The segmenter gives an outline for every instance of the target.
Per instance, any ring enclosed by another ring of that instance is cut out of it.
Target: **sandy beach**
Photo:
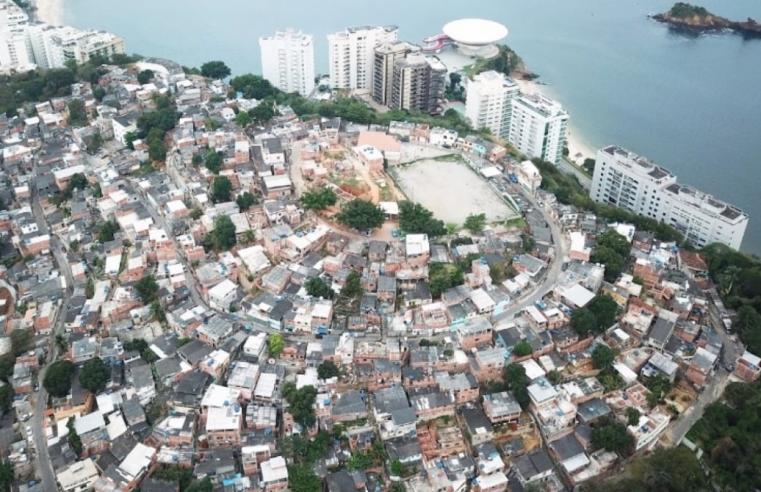
[[[569,150],[569,158],[580,166],[586,158],[595,158],[596,153],[596,149],[584,140],[574,123],[573,115],[571,115],[569,128],[567,135],[567,142]],[[539,93],[555,99],[555,96],[548,90],[548,86],[540,85],[533,81],[519,79],[515,79],[523,93]]]
[[[65,0],[34,0],[37,20],[53,25],[59,26],[64,25],[64,6]]]

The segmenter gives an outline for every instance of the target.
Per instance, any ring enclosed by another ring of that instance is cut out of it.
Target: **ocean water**
[[[752,215],[742,248],[755,254],[761,252],[761,40],[746,40],[734,34],[685,36],[647,19],[647,14],[669,10],[672,0],[471,0],[467,2],[432,0],[385,0],[379,3],[360,0],[326,0],[322,2],[241,0],[130,0],[66,0],[66,23],[79,27],[105,29],[125,37],[129,52],[165,57],[193,67],[212,59],[223,59],[235,73],[260,72],[258,36],[272,34],[277,28],[294,27],[315,35],[316,72],[327,72],[327,34],[349,26],[398,24],[402,39],[420,43],[423,37],[439,33],[445,22],[464,17],[483,17],[504,23],[510,31],[506,41],[548,85],[547,90],[570,110],[572,130],[588,145],[596,147],[614,143],[635,151],[674,171],[680,180],[738,206]],[[761,3],[757,0],[701,0],[697,3],[720,15],[734,19],[761,18]]]

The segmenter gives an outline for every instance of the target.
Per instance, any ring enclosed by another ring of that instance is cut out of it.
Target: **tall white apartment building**
[[[352,89],[363,91],[371,91],[373,86],[374,49],[381,44],[396,42],[398,37],[398,26],[361,26],[347,29],[327,36],[329,48],[329,72],[331,88]]]
[[[489,71],[478,74],[468,81],[466,88],[467,92],[465,116],[470,120],[472,126],[477,129],[488,128],[494,136],[504,139],[508,139],[510,131],[510,124],[512,116],[512,100],[520,94],[519,86],[513,79],[495,71]]]
[[[284,30],[278,30],[274,36],[260,37],[259,42],[261,51],[262,71],[263,77],[279,89],[288,93],[297,92],[305,96],[309,95],[315,87],[314,50],[312,35],[304,34],[299,30],[288,29]]]
[[[713,242],[720,242],[736,249],[740,248],[749,219],[748,215],[738,208],[718,200],[689,186],[678,183],[676,176],[669,171],[634,153],[616,146],[609,146],[598,151],[592,184],[589,196],[596,201],[617,206],[646,217],[663,222],[682,232],[693,245],[700,247]]]
[[[26,39],[26,31],[29,19],[27,13],[10,0],[0,0],[0,67],[5,68],[13,68],[33,64],[33,59],[29,52]]]
[[[540,94],[525,94],[514,99],[508,140],[521,152],[531,158],[537,157],[550,162],[559,163],[562,157],[562,152],[566,141],[567,123],[569,116],[568,112],[563,109],[560,103]]]

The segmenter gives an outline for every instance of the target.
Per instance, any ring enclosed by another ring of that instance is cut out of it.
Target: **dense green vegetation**
[[[746,491],[758,490],[761,485],[761,384],[756,382],[752,384],[738,383],[730,383],[724,392],[725,403],[717,401],[707,406],[702,418],[689,430],[688,437],[705,451],[705,458],[714,474],[715,481],[727,490]]]
[[[707,9],[684,2],[676,2],[669,11],[669,15],[676,18],[685,19],[689,19],[695,17],[705,17],[714,16]]]
[[[299,201],[305,210],[322,210],[334,205],[337,203],[337,197],[333,189],[326,186],[323,186],[306,191],[302,194]]]
[[[513,393],[517,401],[524,410],[528,407],[530,400],[529,394],[527,389],[530,383],[530,380],[527,375],[523,365],[515,363],[511,363],[504,369],[504,382]]]
[[[631,251],[631,243],[622,235],[613,229],[609,229],[597,237],[597,244],[591,256],[591,262],[605,264],[605,280],[613,283],[624,270],[628,258]]]
[[[612,222],[625,222],[633,224],[638,229],[651,232],[658,238],[664,241],[675,241],[679,243],[683,242],[683,235],[668,225],[651,218],[638,215],[616,207],[595,202],[589,197],[586,189],[581,185],[576,177],[565,173],[552,163],[542,161],[538,158],[531,161],[536,165],[542,176],[542,189],[552,192],[560,203],[573,205],[593,212],[600,218]]]
[[[315,424],[316,420],[315,414],[313,406],[316,393],[316,389],[311,385],[296,389],[295,383],[288,381],[283,384],[281,392],[283,399],[288,403],[288,407],[287,411],[292,415],[295,422],[301,425],[303,429],[309,429]]]
[[[309,296],[320,297],[327,299],[332,298],[334,294],[330,286],[326,283],[319,277],[313,277],[308,280],[305,285],[305,288]]]
[[[96,357],[86,362],[83,367],[79,375],[79,381],[82,386],[94,393],[99,393],[105,390],[108,381],[110,376],[110,370],[100,357]]]
[[[169,466],[171,467],[160,468],[156,469],[150,477],[157,480],[161,480],[178,483],[180,487],[180,492],[185,491],[193,479],[193,470],[188,468],[183,468],[175,466]]]
[[[440,297],[443,292],[450,288],[464,283],[464,273],[462,268],[457,264],[435,263],[429,263],[429,287],[432,297],[436,298]]]
[[[149,157],[154,160],[163,162],[166,157],[167,149],[165,143],[166,134],[174,128],[179,118],[179,114],[176,109],[174,102],[169,95],[154,95],[153,100],[157,108],[153,111],[144,113],[138,118],[136,138],[144,139],[148,147]]]
[[[426,234],[431,238],[442,235],[447,233],[446,228],[443,221],[436,219],[431,211],[421,205],[421,204],[409,201],[403,201],[399,203],[399,227],[408,234]]]
[[[673,448],[659,448],[647,457],[640,457],[631,462],[624,473],[613,476],[607,481],[598,479],[582,484],[581,492],[708,492],[714,490],[709,484],[700,464],[692,452],[684,446]]]
[[[322,363],[318,366],[318,377],[323,380],[329,379],[340,375],[340,370],[338,366],[331,360],[327,360]]]
[[[761,261],[756,257],[734,250],[723,244],[711,244],[702,249],[708,267],[710,276],[717,286],[718,291],[726,307],[737,310],[737,316],[732,325],[749,351],[755,354],[761,354]]]
[[[229,216],[225,215],[220,215],[215,220],[213,230],[207,233],[202,242],[204,248],[208,251],[227,251],[235,245],[237,241],[235,230],[235,226]]]
[[[619,309],[618,305],[610,296],[598,295],[582,308],[575,310],[571,318],[571,327],[578,333],[580,337],[585,337],[589,334],[599,334],[611,327],[614,323]]]
[[[213,179],[211,194],[212,202],[215,203],[229,202],[232,198],[232,182],[225,176],[217,176]]]
[[[481,233],[487,223],[486,215],[483,213],[478,214],[469,214],[464,223],[464,228],[475,234]]]
[[[613,418],[603,419],[598,423],[593,427],[592,437],[592,441],[594,449],[605,449],[612,452],[620,453],[627,456],[631,454],[634,450],[634,439],[632,435],[628,433],[626,425]]]
[[[247,190],[236,197],[235,201],[238,205],[242,211],[248,210],[250,208],[254,205],[258,204],[258,198]]]
[[[151,274],[143,277],[137,282],[135,283],[134,287],[144,304],[148,304],[157,299],[159,287],[155,279]]]
[[[337,221],[356,230],[367,229],[373,229],[382,226],[385,220],[385,213],[380,207],[367,200],[355,199],[343,205],[341,210],[336,216]]]
[[[499,55],[489,59],[478,59],[475,64],[465,71],[472,75],[486,71],[493,70],[508,76],[516,70],[522,68],[523,63],[521,58],[510,48],[504,45],[498,45]]]
[[[222,61],[210,61],[201,65],[200,71],[202,76],[213,79],[223,79],[229,77],[231,73],[231,71],[227,65]]]
[[[61,360],[53,363],[47,368],[43,381],[43,386],[48,393],[54,397],[63,397],[67,396],[71,388],[71,379],[74,373],[75,368],[71,361]]]

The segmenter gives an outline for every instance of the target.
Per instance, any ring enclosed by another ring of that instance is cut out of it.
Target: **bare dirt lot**
[[[463,163],[425,159],[409,165],[395,167],[392,171],[400,188],[411,201],[418,202],[433,212],[436,217],[448,223],[462,224],[469,214],[485,213],[490,222],[509,220],[518,216],[496,193],[490,186]]]

